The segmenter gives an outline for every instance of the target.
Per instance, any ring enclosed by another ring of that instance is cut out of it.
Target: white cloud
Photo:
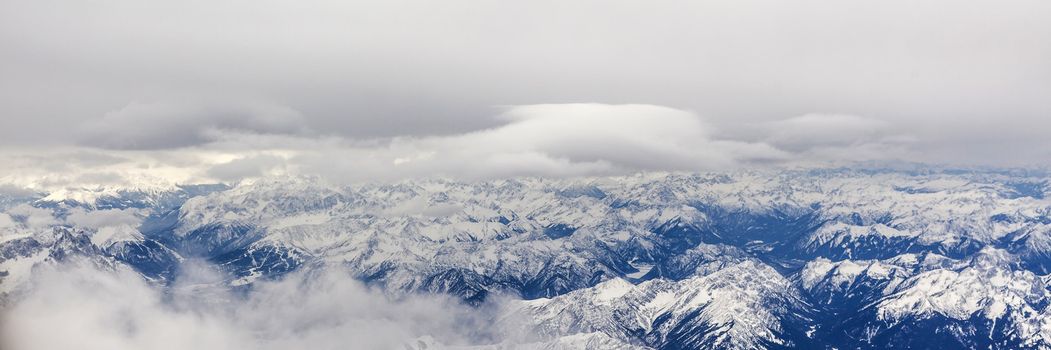
[[[17,226],[17,222],[14,221],[10,215],[4,213],[0,213],[0,229],[12,228]]]
[[[48,209],[34,207],[27,204],[21,204],[7,209],[7,214],[27,227],[31,229],[37,229],[50,227],[61,223],[55,217],[52,211]]]
[[[66,222],[74,226],[96,230],[107,227],[122,226],[130,226],[135,227],[139,225],[142,220],[133,209],[119,209],[91,210],[75,209],[65,218]]]
[[[35,271],[31,292],[18,300],[0,316],[0,347],[21,350],[50,349],[205,349],[344,349],[348,347],[367,349],[404,349],[404,344],[412,344],[415,338],[428,335],[446,344],[469,343],[501,335],[492,328],[486,309],[473,309],[441,296],[415,296],[394,300],[367,288],[340,271],[309,275],[295,274],[282,281],[260,283],[246,295],[237,295],[207,284],[216,281],[215,277],[205,272],[203,277],[181,276],[187,282],[175,285],[170,296],[164,296],[159,288],[148,285],[135,273],[128,271],[107,272],[81,267],[64,268]]]
[[[464,209],[456,204],[440,203],[430,203],[424,198],[412,198],[401,202],[396,206],[387,209],[381,214],[395,216],[405,216],[420,215],[426,217],[446,217],[454,214]]]

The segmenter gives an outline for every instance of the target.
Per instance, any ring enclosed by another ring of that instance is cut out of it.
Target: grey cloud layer
[[[884,122],[851,115],[806,115],[778,121],[752,124],[734,138],[719,137],[725,133],[704,118],[687,111],[652,105],[549,104],[510,107],[497,118],[504,125],[460,134],[442,136],[379,138],[364,140],[332,136],[263,134],[239,130],[215,130],[207,144],[168,150],[97,150],[83,149],[26,156],[16,152],[5,156],[6,170],[0,173],[0,181],[47,191],[70,186],[124,185],[141,186],[218,181],[235,182],[241,179],[284,174],[320,175],[336,182],[393,181],[409,178],[444,177],[469,180],[521,176],[572,176],[622,174],[640,171],[704,171],[756,166],[834,165],[852,161],[883,160],[933,160],[917,158],[913,147],[916,142],[910,135],[898,133]],[[109,155],[108,161],[55,173],[46,164],[97,153]]]
[[[1001,161],[1003,153],[1016,162],[1045,160],[1049,149],[1042,131],[1050,130],[1051,62],[1051,3],[1044,1],[884,1],[876,3],[826,0],[709,2],[635,1],[526,2],[426,1],[283,2],[275,1],[186,2],[111,0],[100,3],[11,0],[0,2],[0,74],[0,142],[7,145],[67,144],[74,142],[112,148],[160,148],[195,145],[215,140],[209,130],[223,128],[265,133],[298,133],[301,128],[356,139],[459,134],[501,125],[488,117],[500,111],[492,106],[577,102],[653,104],[700,113],[722,132],[730,132],[742,125],[775,121],[813,113],[858,115],[892,124],[928,142],[923,149],[944,159],[981,162]],[[206,108],[185,101],[208,101]]]
[[[1051,104],[1045,103],[1051,95],[1051,3],[1044,1],[887,1],[876,3],[831,0],[710,2],[558,1],[504,2],[442,1],[279,2],[275,1],[185,2],[112,0],[101,3],[13,0],[0,2],[0,133],[8,180],[41,184],[180,181],[223,181],[284,172],[318,173],[351,180],[439,175],[465,177],[599,174],[641,170],[703,170],[738,166],[891,159],[989,165],[1046,165],[1051,156]]]
[[[185,105],[132,103],[116,111],[106,113],[102,118],[89,120],[81,128],[81,141],[87,145],[119,149],[157,149],[183,147],[215,141],[217,132],[225,129],[251,132],[293,134],[306,131],[302,114],[287,107],[261,104],[232,104],[228,102],[214,105]]]

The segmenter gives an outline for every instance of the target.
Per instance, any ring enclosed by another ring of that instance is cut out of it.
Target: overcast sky
[[[0,156],[8,165],[0,177],[23,182],[101,182],[142,175],[181,181],[231,180],[273,172],[323,173],[357,181],[435,175],[475,178],[503,176],[604,174],[646,170],[709,170],[746,166],[885,160],[984,165],[1048,166],[1051,150],[1051,1],[460,1],[136,1],[0,0]]]

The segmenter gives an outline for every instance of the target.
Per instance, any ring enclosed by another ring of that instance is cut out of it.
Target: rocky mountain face
[[[313,178],[265,179],[233,186],[187,186],[162,189],[78,189],[0,198],[6,218],[0,216],[0,293],[15,299],[36,266],[74,261],[114,269],[132,269],[160,287],[172,283],[185,260],[205,260],[223,269],[223,285],[249,290],[258,281],[278,279],[289,273],[341,269],[395,297],[419,293],[447,294],[478,308],[492,300],[511,298],[503,319],[536,338],[521,348],[783,349],[978,348],[1007,349],[1049,349],[1051,345],[1051,206],[1047,174],[1021,171],[898,171],[837,169],[707,174],[646,174],[624,177],[560,179],[528,178],[466,183],[439,179],[337,187]],[[103,220],[119,212],[138,221]]]

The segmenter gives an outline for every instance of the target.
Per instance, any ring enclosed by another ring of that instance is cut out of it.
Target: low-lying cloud
[[[403,349],[417,347],[420,340],[430,343],[451,345],[490,342],[500,333],[493,333],[487,309],[466,307],[442,296],[413,296],[395,300],[368,288],[345,274],[338,272],[293,275],[281,281],[259,283],[247,294],[232,293],[213,284],[215,277],[203,272],[208,266],[186,270],[168,293],[143,281],[136,273],[124,270],[106,271],[79,266],[37,270],[29,290],[0,315],[0,348],[23,350],[46,349],[199,349],[203,350],[254,349]]]
[[[59,219],[55,217],[53,211],[48,209],[35,207],[27,204],[20,204],[7,210],[7,214],[22,226],[31,229],[41,229],[50,227],[60,223]]]
[[[114,209],[92,210],[74,209],[66,216],[65,221],[72,226],[81,227],[96,230],[107,227],[122,226],[130,226],[135,227],[143,221],[137,214],[136,210],[130,209]]]

